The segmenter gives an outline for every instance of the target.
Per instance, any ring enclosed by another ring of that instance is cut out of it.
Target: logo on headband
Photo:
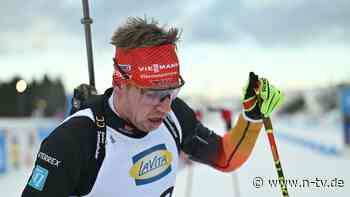
[[[168,69],[172,69],[178,67],[179,65],[178,63],[175,63],[171,64],[154,64],[151,66],[142,66],[138,67],[139,71],[141,72],[148,71],[157,73],[162,71],[163,70]]]
[[[131,65],[129,64],[119,64],[120,69],[121,69],[125,72],[130,72],[131,70]]]
[[[162,88],[166,88],[170,86],[178,86],[178,84],[179,84],[177,80],[173,81],[175,80],[169,79],[162,79],[158,80],[151,80],[152,85],[153,87]]]

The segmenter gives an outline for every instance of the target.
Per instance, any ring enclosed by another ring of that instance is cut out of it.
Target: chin
[[[159,126],[155,127],[148,127],[145,132],[151,132],[159,128]]]
[[[150,123],[146,126],[145,127],[146,132],[150,132],[159,128],[162,122],[158,123]]]
[[[159,129],[159,126],[157,127],[152,126],[148,125],[147,126],[145,125],[141,126],[137,126],[138,129],[143,132],[148,133],[153,131],[157,129],[158,127]]]

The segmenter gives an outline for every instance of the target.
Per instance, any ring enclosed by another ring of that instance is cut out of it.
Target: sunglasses
[[[150,105],[156,105],[162,102],[166,99],[169,98],[171,102],[172,101],[175,100],[181,88],[165,90],[157,90],[141,88],[142,100],[143,103]]]

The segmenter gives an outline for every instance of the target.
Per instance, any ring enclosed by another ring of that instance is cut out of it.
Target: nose
[[[171,101],[170,97],[167,97],[161,101],[160,102],[157,106],[157,110],[161,111],[159,112],[167,113],[171,111]]]

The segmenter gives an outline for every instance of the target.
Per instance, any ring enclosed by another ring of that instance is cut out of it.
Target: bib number
[[[174,187],[173,186],[169,188],[163,192],[160,196],[161,197],[171,197],[173,193]]]

